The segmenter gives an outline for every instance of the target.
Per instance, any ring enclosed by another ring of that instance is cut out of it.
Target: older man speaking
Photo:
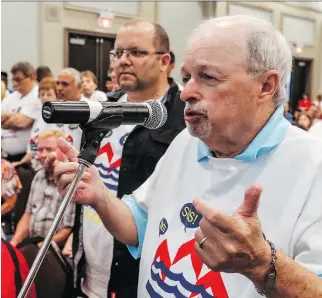
[[[207,20],[195,29],[185,50],[182,68],[182,75],[185,86],[180,98],[186,102],[185,117],[187,128],[175,139],[149,179],[131,195],[123,197],[121,202],[104,187],[95,169],[90,168],[79,185],[75,199],[79,203],[91,205],[101,217],[107,229],[117,238],[128,245],[133,257],[141,256],[140,275],[138,297],[207,297],[254,298],[263,295],[276,298],[303,298],[322,297],[322,281],[318,276],[322,274],[322,183],[322,145],[306,133],[292,126],[283,117],[283,103],[285,99],[285,86],[292,62],[291,52],[284,37],[270,24],[256,18],[244,16],[231,16]],[[53,154],[47,162],[55,164],[54,177],[60,191],[63,195],[69,186],[77,167],[77,151],[61,139],[58,144],[72,162],[68,163],[57,163]]]

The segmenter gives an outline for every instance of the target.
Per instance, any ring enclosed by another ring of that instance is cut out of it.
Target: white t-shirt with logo
[[[305,132],[290,126],[285,137],[278,147],[269,153],[258,157],[250,162],[234,159],[220,159],[210,156],[208,160],[197,161],[198,139],[193,137],[185,130],[178,135],[160,161],[151,177],[131,196],[122,198],[129,206],[134,203],[128,197],[135,197],[135,202],[148,213],[147,223],[141,256],[138,297],[197,297],[238,298],[261,298],[250,280],[239,274],[218,273],[208,269],[200,260],[194,247],[195,240],[194,235],[201,217],[192,205],[193,198],[200,198],[208,201],[211,205],[227,214],[232,214],[242,203],[246,189],[253,184],[260,184],[263,188],[258,212],[264,234],[275,246],[304,267],[318,275],[322,274],[322,153],[322,144]]]
[[[317,138],[321,141],[322,141],[322,119],[321,121],[320,119],[316,121],[309,130],[308,132],[312,135]]]
[[[31,118],[35,120],[39,117],[41,109],[41,102],[38,96],[38,88],[36,85],[26,96],[22,97],[20,93],[16,91],[6,97],[2,103],[2,112],[18,112]],[[22,154],[22,153],[26,152],[27,148],[28,141],[30,137],[31,127],[17,130],[13,129],[1,129],[1,147],[3,152],[12,155]]]
[[[65,139],[69,142],[79,151],[81,143],[82,135],[82,130],[80,129],[78,124],[66,124],[46,123],[41,116],[34,122],[31,132],[30,137],[28,144],[27,152],[32,154],[32,158],[31,162],[32,166],[35,171],[40,170],[41,166],[38,155],[38,135],[48,130],[59,129],[63,131],[65,135]]]
[[[110,274],[111,265],[113,257],[113,248],[114,242],[113,237],[106,229],[100,218],[93,208],[84,206],[83,223],[83,240],[86,262],[85,277],[82,284],[82,291],[92,298],[106,298]],[[107,188],[116,194],[117,190],[123,147],[127,137],[136,125],[121,125],[106,135],[102,141],[101,146],[96,159],[94,165],[98,170],[102,180]],[[125,95],[117,102],[127,102],[127,95]]]

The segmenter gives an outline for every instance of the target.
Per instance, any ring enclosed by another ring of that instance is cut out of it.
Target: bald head
[[[276,103],[282,103],[286,98],[286,90],[285,88],[292,65],[292,56],[290,48],[286,40],[280,32],[273,27],[273,25],[261,19],[249,16],[226,16],[208,20],[200,24],[193,32],[189,40],[189,45],[196,43],[204,43],[211,47],[219,47],[225,45],[226,50],[229,51],[229,59],[235,59],[235,63],[245,66],[249,72],[255,75],[268,70],[276,70],[279,75],[279,88],[275,95]]]
[[[163,27],[160,25],[156,23],[150,21],[133,19],[134,20],[131,20],[126,23],[120,28],[119,33],[130,27],[136,28],[140,28],[143,34],[144,33],[152,37],[154,47],[159,51],[168,52],[170,51],[169,40],[168,36]]]

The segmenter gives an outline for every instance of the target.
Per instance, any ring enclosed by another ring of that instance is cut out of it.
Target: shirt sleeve
[[[71,202],[70,201],[67,208],[63,219],[63,223],[64,227],[68,227],[72,228],[74,224],[75,214],[75,203]]]
[[[154,197],[153,193],[155,190],[155,183],[158,179],[159,172],[162,171],[162,167],[164,155],[159,161],[154,171],[150,177],[136,190],[130,195],[122,197],[122,200],[129,208],[134,218],[136,224],[138,235],[138,243],[139,243],[137,247],[132,246],[128,246],[129,251],[134,258],[138,259],[141,255],[146,229],[148,221],[148,213],[149,207],[152,203]]]
[[[97,91],[97,95],[96,100],[101,101],[107,101],[107,97],[105,93],[101,91]]]
[[[32,211],[33,200],[34,194],[37,188],[37,181],[40,181],[41,184],[41,179],[39,179],[40,172],[41,171],[37,172],[32,181],[32,182],[28,198],[27,204],[25,210],[25,212],[27,212],[31,213]]]
[[[13,95],[9,95],[7,96],[3,99],[3,100],[1,104],[1,111],[4,112],[8,112],[9,110],[10,99],[12,96]]]
[[[136,259],[140,257],[142,250],[144,239],[146,228],[148,216],[147,212],[142,208],[140,206],[133,195],[127,195],[122,198],[123,202],[127,205],[131,212],[134,218],[136,224],[138,235],[138,239],[139,245],[136,247],[132,246],[128,246],[128,249],[132,256]]]
[[[295,244],[294,247],[294,260],[310,271],[321,277],[322,277],[322,205],[321,195],[322,191],[322,165],[321,165],[313,182],[308,199],[299,218],[295,227],[293,239]]]

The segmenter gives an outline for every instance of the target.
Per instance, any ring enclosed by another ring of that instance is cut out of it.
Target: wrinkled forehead
[[[38,148],[51,148],[55,150],[57,147],[58,149],[57,142],[57,138],[53,136],[49,136],[47,137],[39,138],[38,141]]]
[[[182,66],[196,67],[200,64],[219,65],[224,68],[231,69],[235,68],[237,66],[247,67],[247,56],[248,58],[247,42],[245,34],[239,30],[235,30],[232,28],[210,28],[203,30],[196,31],[191,37],[185,49],[184,53]]]
[[[74,79],[73,75],[70,73],[66,71],[63,72],[62,72],[57,76],[57,80],[60,81],[72,82]]]

